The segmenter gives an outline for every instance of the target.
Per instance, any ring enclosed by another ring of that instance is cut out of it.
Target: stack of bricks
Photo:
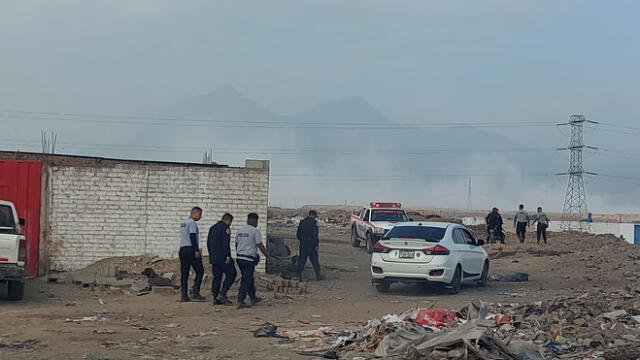
[[[262,278],[260,283],[262,287],[269,291],[273,291],[275,297],[277,298],[283,296],[301,296],[306,295],[307,291],[306,284],[303,282],[296,280],[290,280],[279,278]]]

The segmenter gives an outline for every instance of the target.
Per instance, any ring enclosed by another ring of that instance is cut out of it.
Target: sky
[[[391,1],[369,0],[182,1],[152,0],[92,1],[74,0],[36,1],[0,1],[0,109],[54,112],[156,116],[166,113],[182,100],[229,85],[279,115],[303,112],[322,102],[353,96],[364,98],[391,121],[399,123],[562,122],[578,112],[590,119],[619,126],[639,127],[640,59],[638,12],[640,5],[637,1]],[[40,140],[40,128],[57,132],[66,141],[119,143],[128,136],[127,129],[103,129],[94,125],[0,117],[1,139]],[[488,130],[525,146],[563,146],[567,129],[505,127]],[[638,129],[628,134],[604,131],[587,133],[587,140],[595,146],[631,153],[640,153],[636,140]],[[291,203],[322,201],[321,195],[291,199],[282,188],[271,199]],[[602,199],[602,207],[611,210],[636,210],[637,206],[618,208]],[[466,197],[465,193],[454,202],[438,201],[439,205],[462,206]],[[639,160],[630,158],[627,166],[636,168]],[[363,194],[354,200],[360,201],[371,195]],[[238,158],[222,159],[238,162]]]

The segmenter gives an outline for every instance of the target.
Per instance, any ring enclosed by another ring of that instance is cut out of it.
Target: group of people
[[[262,299],[256,295],[254,276],[255,268],[260,260],[259,251],[266,257],[268,252],[262,242],[262,237],[258,227],[259,216],[255,213],[248,214],[246,225],[241,227],[236,236],[236,260],[231,257],[231,231],[230,227],[233,221],[233,216],[229,213],[225,213],[220,221],[210,227],[207,239],[207,247],[213,275],[212,285],[213,305],[231,305],[232,301],[228,298],[227,293],[237,276],[236,263],[241,273],[241,278],[237,301],[239,308],[246,308],[258,304]],[[191,211],[190,217],[181,223],[180,230],[180,246],[179,255],[181,267],[181,302],[207,300],[200,292],[204,271],[202,261],[202,251],[200,245],[200,234],[197,222],[202,218],[202,208],[194,207]],[[190,296],[188,290],[188,282],[190,269],[194,269],[195,275],[194,284]],[[248,295],[250,303],[245,302]]]
[[[537,224],[536,232],[538,245],[542,239],[546,245],[547,241],[547,229],[549,226],[549,218],[543,211],[542,207],[538,207],[535,215],[530,216],[524,209],[524,205],[520,204],[517,212],[514,217],[514,227],[520,243],[524,243],[526,238],[527,228],[529,226]],[[488,214],[485,219],[487,226],[487,233],[488,237],[487,242],[495,242],[496,240],[504,243],[503,220],[499,212],[499,209],[494,207],[491,213]]]
[[[262,241],[262,236],[258,227],[259,216],[255,213],[248,213],[246,224],[239,229],[236,235],[236,258],[232,258],[231,245],[231,225],[234,217],[229,213],[225,213],[220,220],[209,229],[207,240],[207,248],[209,256],[209,261],[212,266],[212,301],[214,305],[233,305],[227,294],[237,277],[236,264],[241,274],[240,286],[238,291],[237,304],[238,308],[247,308],[257,304],[263,300],[256,294],[255,279],[255,268],[260,262],[259,252],[268,257],[267,250]],[[180,224],[180,246],[179,255],[181,271],[181,301],[186,302],[207,300],[200,293],[204,271],[200,241],[200,234],[197,222],[201,219],[203,210],[199,207],[193,207],[189,217]],[[311,210],[306,218],[300,222],[296,236],[299,241],[298,276],[301,280],[307,258],[312,263],[317,281],[322,279],[318,255],[319,241],[317,222],[317,211]],[[195,273],[194,283],[190,295],[188,289],[188,281],[191,268]],[[248,296],[250,302],[246,302]]]

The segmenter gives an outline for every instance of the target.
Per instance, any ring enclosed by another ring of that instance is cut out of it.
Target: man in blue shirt
[[[180,228],[180,247],[179,254],[181,273],[181,302],[188,302],[192,300],[201,301],[206,299],[200,295],[201,282],[203,278],[204,270],[202,262],[202,253],[199,244],[199,231],[197,223],[202,217],[202,208],[195,207],[191,209],[190,217],[181,223]],[[189,272],[192,267],[196,275],[194,282],[191,299],[188,297],[188,286]]]

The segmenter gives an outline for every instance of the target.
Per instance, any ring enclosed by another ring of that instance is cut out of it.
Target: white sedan
[[[489,256],[482,246],[484,242],[476,240],[471,231],[458,224],[429,222],[405,222],[397,225],[390,230],[374,245],[371,261],[371,271],[373,282],[379,292],[388,292],[391,283],[397,282],[412,283],[434,283],[446,285],[454,295],[458,292],[463,282],[473,282],[481,286],[487,286],[489,271]]]

